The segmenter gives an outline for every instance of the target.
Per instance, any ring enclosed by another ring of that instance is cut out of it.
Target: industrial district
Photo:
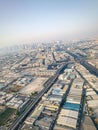
[[[0,130],[98,130],[98,40],[87,40],[72,42],[64,42],[60,40],[52,43],[36,43],[19,45],[15,45],[11,47],[7,47],[0,50]]]

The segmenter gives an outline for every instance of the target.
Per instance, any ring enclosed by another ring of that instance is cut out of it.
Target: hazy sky
[[[21,43],[28,43],[38,41],[49,41],[62,39],[60,40],[66,40],[84,38],[88,37],[97,36],[98,32],[98,0],[0,0],[0,46],[12,44]]]

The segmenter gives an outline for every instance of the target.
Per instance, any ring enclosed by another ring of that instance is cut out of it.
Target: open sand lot
[[[42,90],[43,89],[43,85],[48,78],[39,77],[34,80],[32,81],[34,82],[32,82],[19,91],[19,93],[28,95],[32,93],[33,92],[37,91],[38,92]]]

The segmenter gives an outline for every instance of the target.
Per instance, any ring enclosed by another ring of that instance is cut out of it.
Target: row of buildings
[[[43,129],[45,130],[52,129],[53,125],[54,125],[58,114],[61,107],[62,102],[64,98],[64,96],[67,92],[69,88],[69,86],[72,80],[70,79],[66,79],[66,83],[64,80],[57,80],[57,81],[46,94],[45,93],[38,105],[35,109],[33,113],[32,113],[30,117],[28,117],[24,124],[23,128],[22,129],[24,130],[28,128],[29,129]],[[72,71],[70,74],[71,76]]]
[[[81,127],[85,130],[85,128],[89,129],[90,130],[96,130],[96,128],[97,127],[98,129],[98,78],[92,74],[81,65],[79,63],[77,66],[76,64],[76,69],[78,69],[81,74],[86,81],[85,89],[86,91],[85,103],[84,112],[85,110],[84,123],[84,124],[86,124]],[[87,121],[90,122],[91,122],[89,126],[87,122]],[[94,126],[94,122],[95,124]],[[95,125],[96,125],[96,126],[95,128]]]
[[[54,128],[54,130],[74,130],[78,128],[79,126],[79,122],[81,119],[80,115],[83,108],[82,107],[83,102],[82,101],[83,91],[83,87],[84,81],[77,73],[78,72],[73,72],[76,73],[76,78],[74,80],[71,87],[69,92],[66,98],[65,99],[63,106],[61,109],[60,113],[58,117],[57,122]]]

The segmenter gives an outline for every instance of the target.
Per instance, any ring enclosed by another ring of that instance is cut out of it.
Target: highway
[[[46,93],[55,82],[57,79],[59,75],[63,68],[64,69],[67,65],[68,64],[65,64],[61,65],[61,66],[57,71],[55,75],[54,75],[52,79],[45,83],[47,84],[44,84],[44,88],[38,95],[35,100],[36,101],[31,102],[31,103],[21,115],[16,118],[16,119],[10,127],[10,128],[7,129],[10,130],[18,130],[19,127],[20,129],[21,124],[24,122],[27,117],[36,106],[37,104],[41,99],[44,94],[45,93]]]
[[[98,69],[92,65],[88,63],[88,62],[83,59],[80,59],[82,58],[73,53],[69,51],[66,51],[67,53],[74,57],[75,61],[79,62],[80,64],[84,66],[87,70],[90,70],[88,71],[98,77]]]

